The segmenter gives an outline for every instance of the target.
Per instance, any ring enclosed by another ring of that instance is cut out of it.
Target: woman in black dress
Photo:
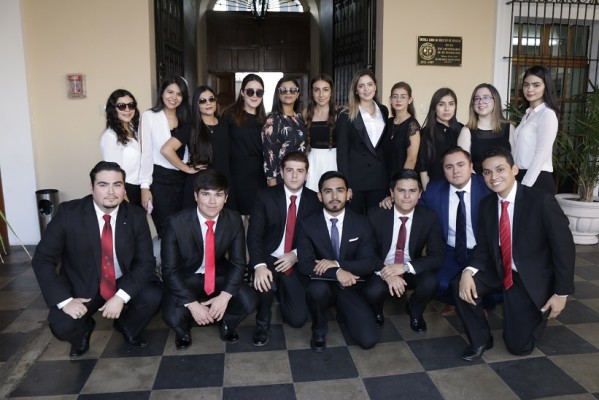
[[[417,161],[420,144],[420,125],[415,117],[415,110],[413,104],[412,89],[408,83],[404,82],[398,82],[391,89],[390,101],[392,117],[387,120],[387,132],[384,139],[383,148],[388,176],[393,176],[394,173],[402,169],[415,169]]]
[[[462,129],[458,138],[458,146],[471,153],[474,169],[477,174],[482,174],[482,161],[485,154],[488,150],[494,147],[503,147],[511,151],[514,147],[513,136],[514,126],[505,119],[502,113],[500,95],[495,87],[486,83],[477,85],[472,94],[469,109],[469,119],[467,124]]]
[[[179,132],[169,139],[162,147],[161,154],[175,166],[187,174],[182,204],[183,208],[194,206],[196,202],[194,197],[193,184],[198,171],[208,168],[214,168],[230,179],[229,166],[229,144],[227,126],[218,119],[217,108],[217,100],[213,90],[207,86],[200,86],[194,92],[192,102],[192,130]],[[177,155],[177,151],[183,146],[187,146],[189,154],[189,161],[185,165]]]
[[[264,173],[261,131],[265,121],[265,111],[263,103],[264,87],[263,81],[257,74],[249,74],[243,79],[237,101],[225,111],[224,118],[228,126],[230,148],[230,161],[231,187],[228,202],[231,206],[245,216],[250,216],[256,192],[267,185]]]
[[[423,187],[425,188],[429,181],[435,179],[443,179],[444,177],[441,158],[446,150],[457,145],[457,139],[460,131],[463,125],[457,121],[456,117],[457,101],[457,97],[454,91],[448,88],[440,88],[433,95],[430,103],[429,110],[421,131],[421,141],[419,153],[419,166],[416,168],[420,171]]]

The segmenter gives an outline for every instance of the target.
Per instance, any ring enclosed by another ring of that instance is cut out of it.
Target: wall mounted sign
[[[85,75],[78,73],[70,73],[66,75],[67,85],[67,93],[69,98],[82,98],[86,97],[86,88]]]
[[[462,62],[462,37],[434,36],[418,36],[418,65],[454,66],[461,66]]]

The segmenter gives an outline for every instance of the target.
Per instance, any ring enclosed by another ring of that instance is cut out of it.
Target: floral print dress
[[[264,170],[266,179],[277,179],[277,183],[282,183],[281,168],[281,162],[283,158],[287,153],[295,151],[305,152],[305,146],[306,126],[301,114],[297,113],[291,117],[278,112],[273,112],[268,115],[261,134],[262,138],[264,162]]]

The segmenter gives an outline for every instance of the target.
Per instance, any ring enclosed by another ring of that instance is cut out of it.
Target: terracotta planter
[[[597,235],[599,234],[599,197],[595,197],[594,202],[583,202],[578,200],[579,196],[576,194],[557,194],[556,198],[563,211],[568,218],[575,243],[583,245],[593,245],[599,242]]]

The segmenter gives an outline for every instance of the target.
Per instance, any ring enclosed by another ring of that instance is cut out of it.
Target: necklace
[[[211,133],[212,136],[214,133],[214,126],[216,125],[212,125],[212,127],[204,122],[203,122],[206,127]]]

